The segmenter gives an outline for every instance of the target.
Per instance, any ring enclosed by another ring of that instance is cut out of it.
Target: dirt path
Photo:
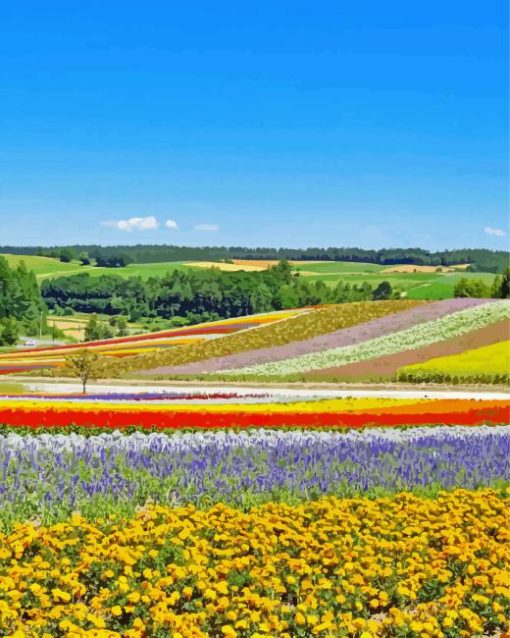
[[[195,393],[199,390],[211,394],[219,392],[234,392],[240,395],[267,392],[279,396],[300,397],[313,395],[319,397],[338,398],[353,397],[396,398],[439,398],[446,399],[467,398],[483,400],[510,400],[510,392],[506,388],[487,386],[443,387],[439,385],[428,385],[382,384],[376,385],[364,384],[291,384],[236,384],[173,382],[148,383],[143,381],[128,381],[107,380],[88,384],[90,393],[133,392],[168,392],[174,390],[180,393]],[[24,386],[25,391],[56,393],[68,392],[73,393],[81,391],[81,385],[72,380],[56,380],[28,378],[22,379],[11,376],[0,381],[0,393],[3,380],[10,385],[19,384]]]

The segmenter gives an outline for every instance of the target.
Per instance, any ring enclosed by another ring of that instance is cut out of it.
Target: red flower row
[[[60,410],[31,407],[32,408],[0,409],[0,424],[38,428],[66,427],[72,425],[93,427],[122,428],[136,426],[145,428],[176,429],[192,428],[277,427],[293,426],[304,427],[339,427],[358,428],[368,426],[394,426],[430,424],[461,425],[499,424],[508,422],[508,407],[480,407],[465,411],[438,413],[408,413],[404,410],[398,413],[387,414],[383,412],[374,414],[352,413],[290,413],[208,412],[199,413],[195,412],[147,411],[84,410],[84,408]]]

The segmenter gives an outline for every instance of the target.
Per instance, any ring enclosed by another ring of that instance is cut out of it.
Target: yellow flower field
[[[477,491],[457,490],[429,500],[406,494],[376,500],[327,498],[294,506],[273,503],[244,512],[220,504],[204,512],[191,506],[172,509],[153,505],[141,510],[134,519],[85,521],[77,513],[68,522],[46,527],[26,522],[0,537],[0,636],[75,637],[269,638],[312,637],[398,638],[481,637],[497,629],[507,631],[510,606],[508,579],[510,541],[505,498],[492,489]]]
[[[455,378],[466,379],[471,377],[475,378],[479,375],[506,376],[510,375],[510,341],[502,341],[497,343],[465,351],[459,354],[433,358],[423,363],[406,366],[399,370],[399,378],[415,377],[418,381],[422,376],[425,381],[429,376],[433,381],[436,377],[439,382],[444,378]]]

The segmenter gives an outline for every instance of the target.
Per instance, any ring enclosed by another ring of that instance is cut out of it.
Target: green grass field
[[[22,261],[25,263],[28,269],[34,271],[38,279],[42,279],[50,277],[74,274],[90,267],[84,267],[78,262],[63,263],[53,258],[29,255],[19,255],[3,254],[2,256],[6,259],[10,267],[16,267]]]
[[[381,272],[387,267],[365,263],[337,262],[323,262],[314,264],[300,266],[296,269],[303,272],[303,276],[313,281],[321,281],[333,287],[340,281],[354,285],[359,285],[366,281],[375,288],[381,281],[388,281],[393,287],[402,290],[408,298],[430,300],[449,298],[453,297],[453,291],[456,284],[462,277],[473,279],[481,279],[490,287],[496,276],[490,273],[462,272],[423,272],[395,273]]]
[[[93,276],[99,276],[103,274],[116,275],[125,277],[138,276],[144,279],[152,277],[162,277],[168,273],[177,270],[183,270],[190,267],[180,262],[168,262],[164,263],[133,264],[120,268],[104,268],[92,267],[87,271]]]
[[[409,289],[407,297],[414,299],[442,299],[451,297],[453,294],[453,290],[457,282],[462,278],[478,279],[483,280],[486,285],[491,286],[496,276],[490,273],[451,273],[449,274],[439,275],[434,279],[424,282]]]
[[[402,290],[409,299],[440,299],[452,297],[454,286],[461,277],[481,279],[490,286],[496,276],[488,273],[437,272],[425,273],[421,272],[395,273],[382,272],[385,267],[374,264],[346,262],[310,262],[310,264],[297,266],[295,271],[302,272],[304,277],[312,281],[321,281],[333,288],[340,281],[354,285],[359,285],[366,281],[375,288],[381,281],[387,280],[394,288]],[[83,266],[78,262],[63,263],[53,258],[23,255],[4,255],[11,266],[16,266],[22,259],[29,269],[34,271],[39,281],[53,277],[72,275],[86,272],[95,277],[105,274],[127,277],[138,276],[147,279],[152,276],[160,277],[177,269],[182,270],[195,267],[182,262],[174,262],[139,264],[133,264],[120,268],[107,268],[91,266]]]
[[[3,254],[11,267],[15,267],[22,261],[24,261],[28,269],[34,271],[39,281],[54,277],[79,274],[82,273],[88,273],[92,276],[99,276],[103,274],[113,274],[126,277],[133,276],[139,276],[143,278],[148,278],[152,276],[156,276],[160,277],[177,269],[184,269],[190,267],[178,262],[157,263],[143,264],[131,264],[125,267],[119,268],[109,268],[90,266],[84,266],[78,261],[63,263],[53,258],[28,255],[17,255]]]
[[[317,275],[336,275],[350,273],[377,273],[385,267],[375,264],[360,262],[318,262],[320,263],[311,262],[308,264],[300,265],[295,267],[295,270],[302,271],[306,273],[310,272],[317,273]]]

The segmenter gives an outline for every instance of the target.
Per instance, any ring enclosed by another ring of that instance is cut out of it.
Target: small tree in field
[[[66,368],[76,376],[80,378],[83,389],[83,394],[86,394],[86,387],[88,380],[97,379],[102,376],[103,367],[101,359],[97,353],[93,352],[89,349],[81,349],[76,354],[66,357]]]

